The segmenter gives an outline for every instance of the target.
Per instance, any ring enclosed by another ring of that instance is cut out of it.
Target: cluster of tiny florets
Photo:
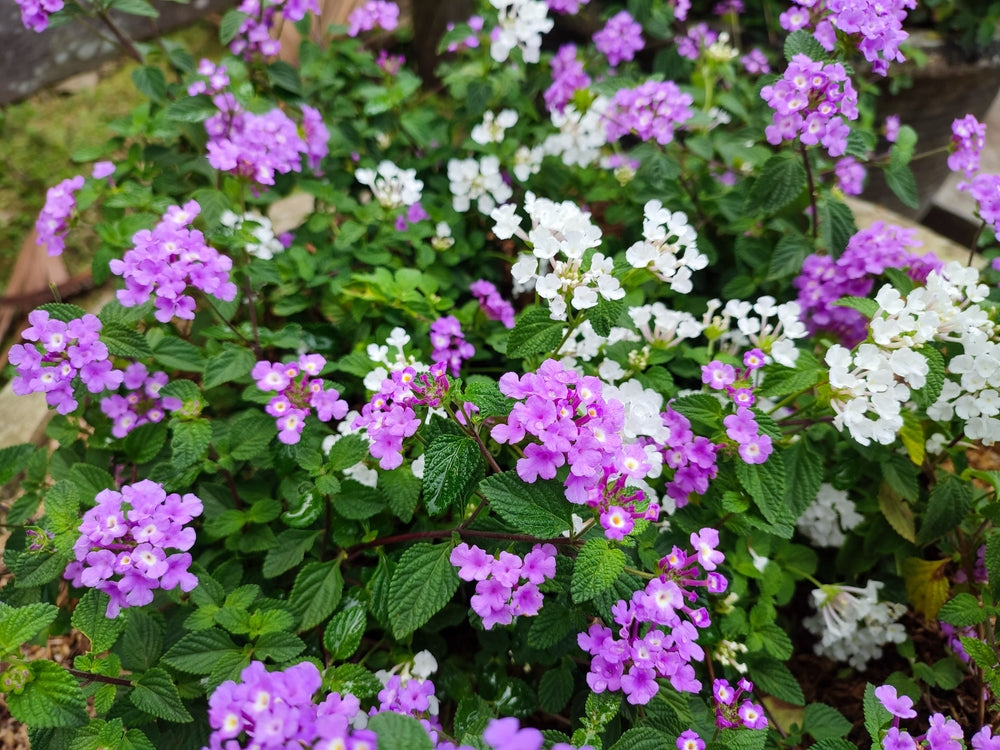
[[[279,16],[290,23],[302,20],[308,12],[319,14],[320,8],[317,0],[243,0],[237,9],[246,16],[230,44],[230,51],[235,55],[240,55],[245,59],[249,60],[255,56],[271,57],[278,54],[281,48],[280,42],[271,32]]]
[[[543,597],[538,587],[545,581],[554,577],[556,570],[556,550],[552,544],[536,544],[524,557],[505,551],[493,556],[478,547],[462,543],[453,549],[450,558],[451,564],[459,568],[458,576],[464,581],[476,581],[476,593],[470,598],[470,604],[474,612],[481,617],[484,629],[489,630],[496,625],[509,625],[516,617],[537,615],[543,605]]]
[[[294,444],[299,442],[307,418],[313,410],[320,421],[327,422],[333,419],[341,419],[347,414],[348,406],[334,387],[325,388],[325,382],[318,376],[327,362],[318,354],[301,355],[297,361],[282,363],[263,361],[257,362],[250,373],[261,390],[276,393],[264,410],[276,419],[279,441],[286,444]]]
[[[100,405],[101,410],[112,422],[112,435],[117,438],[124,438],[134,429],[144,424],[161,422],[168,411],[175,411],[181,408],[182,402],[177,398],[161,396],[160,391],[168,382],[168,376],[164,371],[150,373],[143,363],[133,363],[124,370],[123,386],[129,391],[124,395],[116,394],[103,398]]]
[[[110,596],[106,614],[110,618],[116,617],[122,608],[145,605],[152,601],[155,589],[191,591],[199,582],[189,569],[193,557],[187,552],[195,543],[195,530],[185,525],[202,513],[202,502],[193,494],[167,494],[161,484],[146,479],[135,484],[123,486],[120,492],[108,489],[101,491],[95,498],[97,505],[86,512],[78,529],[81,535],[72,548],[76,559],[67,566],[64,577],[78,587],[96,588]]]
[[[45,203],[36,221],[36,244],[46,247],[48,255],[53,256],[61,255],[65,247],[65,238],[68,231],[70,221],[77,207],[75,192],[84,186],[84,177],[78,175],[67,179],[48,189]]]

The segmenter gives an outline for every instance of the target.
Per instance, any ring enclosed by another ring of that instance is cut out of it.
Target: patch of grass
[[[103,144],[110,135],[108,128],[110,122],[129,113],[143,99],[132,83],[131,74],[136,66],[132,61],[123,59],[107,63],[97,71],[98,79],[96,86],[69,94],[61,93],[54,87],[39,91],[29,99],[0,108],[0,293],[4,289],[22,244],[30,232],[44,203],[47,189],[64,179],[85,172],[90,166],[72,163],[70,156],[81,147]],[[183,41],[196,57],[218,59],[221,55],[217,29],[208,23],[201,23],[171,34],[167,38]],[[86,232],[71,232],[64,257],[69,273],[74,274],[86,269],[96,248],[93,242],[87,242]]]

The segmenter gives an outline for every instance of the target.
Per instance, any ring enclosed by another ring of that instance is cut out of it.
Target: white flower
[[[391,209],[409,206],[419,202],[423,185],[421,180],[416,179],[416,171],[412,169],[402,170],[389,160],[383,160],[375,170],[364,168],[356,170],[355,177],[361,183],[369,187],[379,204],[386,208]]]
[[[846,491],[838,490],[828,483],[822,483],[815,499],[796,522],[796,528],[811,540],[815,546],[826,547],[839,547],[845,542],[846,537],[844,532],[853,529],[861,523],[864,517],[857,512],[855,504],[848,498]]]
[[[499,11],[498,26],[491,34],[490,55],[496,62],[503,62],[507,60],[511,51],[516,47],[521,49],[524,62],[537,63],[540,57],[541,35],[552,29],[553,21],[547,17],[548,6],[541,0],[490,0],[491,4]]]
[[[447,169],[453,201],[453,209],[459,212],[469,211],[471,201],[475,200],[478,209],[481,213],[489,215],[497,204],[506,203],[513,194],[512,188],[505,183],[500,172],[499,158],[489,154],[478,161],[472,158],[460,160],[456,159],[449,160]]]
[[[520,227],[521,217],[517,215],[516,211],[517,207],[512,204],[505,204],[496,208],[491,212],[490,216],[495,223],[493,233],[501,240],[509,239],[516,233],[520,233]]]
[[[504,109],[497,115],[490,111],[486,112],[481,123],[473,127],[470,135],[473,141],[479,144],[484,145],[503,142],[506,129],[512,127],[517,123],[518,117],[517,112],[511,109]]]

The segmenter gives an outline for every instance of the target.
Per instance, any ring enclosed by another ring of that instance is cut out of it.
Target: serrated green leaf
[[[483,378],[474,380],[470,379],[465,388],[465,399],[476,405],[479,409],[478,416],[482,418],[498,416],[505,417],[509,415],[515,401],[505,396],[500,392],[498,384],[493,379]]]
[[[560,668],[550,670],[543,674],[538,687],[539,704],[543,710],[556,714],[562,711],[568,703],[573,693],[574,687],[573,672],[564,665]]]
[[[306,648],[306,644],[296,635],[286,632],[268,632],[259,636],[254,645],[254,656],[260,660],[269,659],[277,663],[287,662],[297,657]]]
[[[925,386],[912,392],[912,397],[919,406],[927,407],[934,403],[940,395],[945,379],[946,366],[941,352],[931,346],[921,346],[917,350],[927,362],[928,368]]]
[[[737,460],[735,467],[738,480],[751,497],[767,521],[771,524],[770,532],[782,538],[792,538],[796,516],[784,501],[786,484],[785,471],[782,451],[775,449],[763,464],[747,464]]]
[[[81,497],[90,498],[95,498],[97,494],[104,490],[116,487],[115,480],[109,473],[98,467],[87,464],[77,463],[72,466],[68,478],[77,488]]]
[[[331,447],[326,460],[326,468],[331,471],[342,471],[357,464],[369,456],[369,442],[357,434],[349,434],[339,438]]]
[[[814,739],[819,740],[830,738],[843,738],[851,729],[853,724],[836,709],[823,703],[812,703],[806,706],[803,717],[804,728]]]
[[[610,300],[600,296],[597,305],[586,310],[586,318],[591,324],[594,331],[598,336],[605,337],[609,336],[612,326],[616,325],[624,308],[624,299]]]
[[[133,70],[131,77],[137,89],[154,102],[162,102],[166,97],[166,79],[161,69],[146,65]]]
[[[91,642],[90,652],[100,653],[109,649],[115,644],[125,627],[124,617],[108,618],[106,613],[110,598],[106,593],[91,588],[81,598],[74,611],[71,620],[72,626],[84,634]]]
[[[13,479],[17,474],[24,470],[28,457],[32,455],[35,450],[35,446],[30,444],[20,444],[16,445],[0,448],[0,487]]]
[[[972,489],[971,484],[949,477],[937,483],[929,493],[927,510],[917,535],[917,543],[922,546],[938,538],[960,524],[964,519],[972,503]]]
[[[202,383],[204,389],[209,389],[245,377],[249,374],[256,361],[252,353],[244,348],[228,344],[222,351],[206,360],[205,365],[205,376]]]
[[[786,60],[790,62],[795,55],[803,54],[815,61],[823,61],[829,59],[829,54],[810,32],[804,29],[800,29],[790,34],[786,39],[783,52]]]
[[[805,705],[805,699],[800,686],[791,671],[781,662],[771,659],[754,659],[750,666],[753,671],[755,685],[757,689],[788,703],[798,706]]]
[[[753,631],[761,638],[765,652],[769,655],[780,660],[786,660],[791,658],[794,649],[792,641],[786,632],[776,624],[772,622]]]
[[[170,103],[164,111],[164,115],[167,119],[179,122],[202,122],[219,111],[212,103],[209,95],[199,95],[186,97]]]
[[[803,263],[806,257],[815,251],[815,246],[803,235],[793,234],[782,237],[777,243],[771,256],[766,279],[770,281],[795,276],[801,272]]]
[[[427,732],[415,718],[390,711],[384,711],[372,717],[368,723],[368,728],[377,734],[379,747],[393,748],[395,750],[432,750],[433,744]]]
[[[875,686],[868,682],[865,689],[863,700],[863,710],[865,727],[872,741],[876,746],[880,746],[882,729],[887,727],[892,718],[892,714],[886,709],[875,695]]]
[[[807,187],[807,175],[799,155],[787,154],[774,155],[763,165],[761,173],[751,187],[748,197],[748,205],[766,214],[774,214],[798,198]]]
[[[61,321],[67,323],[71,321],[82,317],[87,314],[87,311],[77,305],[66,303],[58,303],[52,302],[39,305],[36,309],[46,311],[52,319]]]
[[[173,379],[162,388],[160,392],[161,396],[176,398],[185,403],[194,402],[201,402],[203,398],[201,389],[192,381],[185,379]]]
[[[22,607],[12,607],[0,602],[0,655],[15,653],[24,644],[53,622],[59,613],[59,608],[52,604],[36,602]]]
[[[920,206],[919,195],[914,174],[908,165],[890,165],[884,170],[886,184],[903,204],[917,210]]]
[[[265,578],[273,578],[289,570],[299,564],[303,559],[306,552],[313,547],[321,532],[317,530],[289,529],[278,534],[278,544],[268,550],[265,556],[262,568],[262,572]]]
[[[346,479],[341,484],[340,491],[332,501],[334,510],[341,516],[349,520],[362,520],[370,518],[383,510],[386,504],[386,500],[382,493],[376,488],[372,488],[350,479]]]
[[[985,562],[987,570],[990,589],[995,599],[1000,595],[1000,534],[994,533],[987,538],[985,557]]]
[[[419,500],[422,481],[413,475],[408,466],[396,470],[380,472],[378,478],[378,489],[387,497],[390,510],[404,523],[409,523],[413,516]]]
[[[333,661],[344,661],[353,656],[360,644],[367,622],[366,609],[362,606],[353,606],[334,615],[328,624],[323,637],[323,643]]]
[[[624,569],[626,562],[625,554],[619,549],[611,547],[605,538],[596,538],[587,541],[579,553],[575,562],[571,582],[571,594],[574,602],[587,601],[607,590]]]
[[[823,480],[823,460],[807,438],[802,438],[785,449],[782,453],[787,478],[784,497],[785,503],[796,518],[815,500]]]
[[[741,728],[736,729],[728,728],[722,730],[719,735],[719,744],[722,746],[731,750],[763,750],[767,737],[767,730],[748,730]]]
[[[297,95],[301,94],[301,83],[299,74],[296,68],[284,61],[277,61],[267,66],[267,75],[269,83],[274,87],[283,89],[288,92]]]
[[[555,537],[572,528],[571,505],[566,501],[561,482],[543,480],[530,484],[523,482],[514,471],[491,475],[479,483],[479,489],[490,503],[490,509],[521,532],[542,538]]]
[[[529,629],[527,639],[529,645],[533,648],[543,650],[551,648],[580,627],[583,623],[579,622],[579,613],[569,610],[557,601],[548,601],[533,620]]]
[[[130,462],[137,465],[149,462],[157,455],[166,443],[168,432],[168,424],[162,421],[154,423],[147,423],[134,428],[124,439],[124,451]]]
[[[30,588],[43,585],[60,578],[70,560],[69,556],[59,551],[47,551],[18,553],[6,563],[15,577],[14,584],[16,588]]]
[[[327,618],[333,612],[340,600],[344,584],[339,561],[309,563],[301,569],[295,580],[289,599],[289,604],[300,619],[298,629],[299,633],[314,627]]]
[[[561,340],[565,322],[552,320],[547,309],[537,306],[531,306],[522,311],[508,337],[506,352],[508,357],[521,358],[539,353],[551,353]]]
[[[897,454],[893,454],[881,464],[883,477],[894,492],[913,503],[919,501],[920,489],[918,468],[913,465],[906,457]]]
[[[844,250],[850,238],[858,231],[853,212],[848,205],[829,194],[823,194],[818,199],[817,206],[819,217],[819,229],[823,245],[834,257],[838,257]]]
[[[164,669],[157,667],[148,670],[137,678],[133,683],[133,688],[129,694],[131,702],[142,711],[155,717],[178,723],[193,722],[193,718],[184,706],[177,689],[170,676]]]
[[[892,528],[902,537],[912,543],[916,542],[915,520],[912,510],[902,497],[889,486],[888,482],[883,482],[880,487],[878,495],[879,509]]]
[[[997,653],[987,644],[975,637],[969,636],[960,636],[959,639],[963,648],[979,668],[986,670],[992,669],[997,666],[998,660]]]
[[[207,455],[212,439],[211,423],[207,419],[200,418],[191,420],[172,419],[170,424],[172,435],[171,445],[172,451],[171,465],[179,469],[190,467],[202,461]]]
[[[121,659],[122,666],[132,672],[143,672],[157,663],[162,652],[163,642],[163,626],[162,621],[149,612],[136,608],[129,610],[124,631],[121,637],[114,647],[114,651]]]
[[[449,557],[454,546],[449,543],[436,545],[421,543],[404,550],[390,582],[388,615],[390,626],[396,639],[403,639],[424,624],[450,601],[459,585],[459,579]]]
[[[87,723],[89,718],[86,711],[86,699],[76,679],[62,667],[51,661],[40,659],[29,662],[28,667],[31,678],[20,693],[6,693],[6,701],[9,712],[15,719],[34,728],[50,728],[82,726]]]
[[[230,425],[234,438],[230,453],[235,460],[249,460],[265,452],[267,448],[277,434],[273,418],[260,412],[252,411],[243,413],[234,419]]]
[[[878,312],[879,306],[875,300],[863,297],[845,296],[834,302],[834,305],[854,309],[860,312],[871,320]]]
[[[363,701],[376,695],[383,687],[381,681],[361,664],[348,663],[339,666],[333,670],[326,673],[323,686],[326,691],[344,694],[350,693]]]
[[[945,603],[941,608],[938,614],[939,620],[957,627],[965,627],[985,622],[990,616],[990,612],[983,608],[977,598],[967,593],[960,593]]]
[[[223,45],[228,45],[235,37],[243,23],[247,18],[247,14],[237,10],[233,9],[226,12],[221,22],[219,31],[220,41]]]
[[[230,652],[240,653],[241,651],[226,632],[215,628],[191,632],[185,635],[163,655],[162,662],[175,669],[197,675],[210,674],[221,657]]]
[[[440,434],[425,449],[425,465],[423,483],[423,495],[428,514],[433,517],[462,506],[476,484],[480,481],[485,471],[485,463],[478,447],[474,440],[464,435]]]
[[[189,372],[203,373],[205,364],[200,348],[182,339],[172,336],[162,334],[162,329],[152,328],[146,335],[146,339],[153,352],[154,359],[166,367]],[[160,334],[154,335],[154,331]]]
[[[100,340],[107,346],[109,353],[113,356],[134,360],[145,360],[152,356],[152,352],[145,338],[135,329],[112,323],[103,325],[100,335]]]

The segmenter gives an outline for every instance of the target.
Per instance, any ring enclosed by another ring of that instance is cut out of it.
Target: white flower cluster
[[[381,389],[382,383],[391,373],[410,367],[416,372],[425,372],[429,371],[429,366],[419,360],[413,355],[407,355],[404,351],[404,346],[409,343],[411,339],[404,329],[397,327],[392,329],[384,345],[379,345],[374,343],[368,344],[366,352],[370,360],[378,366],[373,369],[364,377],[363,384],[368,391],[376,393]],[[390,356],[391,348],[396,351]]]
[[[582,268],[584,253],[601,245],[602,235],[600,228],[591,222],[589,214],[570,201],[557,203],[528,192],[523,206],[533,225],[526,235],[519,227],[520,220],[513,205],[502,206],[491,214],[496,223],[494,231],[498,238],[506,239],[516,234],[532,246],[532,254],[523,253],[511,269],[513,279],[518,285],[530,286],[533,282],[536,293],[548,302],[551,319],[566,320],[568,305],[579,311],[597,306],[600,297],[610,300],[622,299],[625,293],[613,272],[613,261],[599,252],[592,254],[587,271]]]
[[[490,111],[485,112],[483,121],[472,128],[470,135],[473,141],[481,145],[498,144],[503,142],[506,130],[514,126],[518,120],[518,115],[516,111],[511,109],[504,109],[498,115]]]
[[[463,213],[468,211],[472,201],[476,201],[477,208],[481,213],[489,215],[497,204],[503,204],[513,196],[513,189],[505,183],[501,174],[499,159],[493,155],[487,155],[478,160],[474,158],[449,160],[447,169],[454,210]]]
[[[685,294],[692,292],[691,276],[693,271],[705,268],[709,259],[697,249],[695,230],[688,224],[686,213],[666,210],[659,200],[650,200],[644,205],[643,241],[634,243],[626,252],[626,260],[635,268],[647,269],[678,293]]]
[[[757,347],[777,362],[788,367],[794,367],[799,352],[792,341],[805,337],[808,331],[800,319],[801,309],[798,303],[794,301],[776,305],[773,297],[766,295],[759,298],[756,303],[739,300],[729,300],[724,307],[718,299],[710,300],[703,321],[704,330],[711,340],[718,339],[736,354],[750,347]],[[722,315],[714,314],[722,306]],[[734,322],[736,326],[735,330],[730,329]]]
[[[746,674],[748,671],[748,666],[739,660],[740,656],[748,652],[748,648],[745,644],[724,639],[719,641],[713,654],[713,660],[720,664],[734,668],[739,674]]]
[[[262,259],[271,259],[274,255],[284,251],[284,246],[275,236],[270,219],[254,211],[247,212],[241,216],[227,209],[220,217],[221,224],[235,231],[240,230],[245,222],[250,222],[256,225],[250,232],[257,242],[246,244],[245,249],[252,256]]]
[[[540,170],[542,161],[544,157],[544,152],[542,146],[537,146],[530,148],[525,145],[519,145],[513,156],[514,161],[512,171],[517,179],[523,182],[528,180],[533,174],[537,174]]]
[[[1000,439],[1000,392],[1000,350],[996,342],[996,326],[978,304],[986,298],[989,287],[979,283],[978,271],[952,261],[940,273],[931,271],[925,286],[914,289],[904,299],[892,285],[884,285],[875,297],[878,307],[870,325],[871,341],[860,344],[854,352],[834,344],[825,356],[830,369],[830,383],[836,394],[831,404],[836,413],[834,424],[840,429],[846,428],[854,439],[866,446],[870,440],[890,445],[903,425],[902,407],[910,398],[911,390],[925,386],[930,365],[918,348],[936,341],[960,345],[961,351],[947,362],[947,376],[937,401],[926,411],[930,418],[945,422],[956,416],[965,421],[965,435],[991,445]]]
[[[627,313],[646,342],[656,347],[665,349],[675,346],[685,339],[692,339],[701,335],[705,329],[702,323],[689,313],[670,309],[660,302],[655,302],[651,304],[630,308]]]
[[[403,170],[390,161],[384,159],[375,169],[363,168],[355,170],[355,178],[362,184],[370,188],[375,198],[381,206],[390,209],[410,206],[420,201],[423,187],[423,181],[416,179],[416,171],[412,169]]]
[[[796,522],[797,529],[808,538],[817,547],[840,547],[846,540],[845,532],[855,528],[863,521],[863,516],[857,512],[854,502],[849,499],[846,491],[838,490],[828,483],[822,483],[816,498]]]
[[[872,580],[863,588],[834,584],[813,590],[812,598],[818,614],[803,619],[805,627],[820,639],[814,646],[815,654],[844,662],[859,670],[863,670],[869,660],[881,658],[883,645],[890,642],[901,643],[906,639],[905,628],[896,621],[907,611],[904,605],[878,601],[878,592],[883,583]]]
[[[541,146],[545,155],[551,155],[561,159],[568,166],[588,167],[599,159],[603,147],[608,142],[604,115],[610,102],[606,97],[597,97],[584,112],[580,112],[572,103],[567,104],[563,112],[554,109],[551,114],[551,122],[559,132],[547,136]]]
[[[498,10],[498,25],[491,34],[490,55],[496,62],[503,62],[507,60],[512,50],[517,46],[521,49],[524,62],[536,64],[539,60],[542,35],[551,30],[554,22],[547,16],[548,6],[543,0],[490,0],[491,5]]]

